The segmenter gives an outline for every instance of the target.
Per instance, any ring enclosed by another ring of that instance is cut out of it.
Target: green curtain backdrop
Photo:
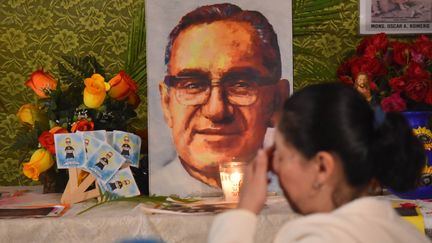
[[[145,86],[145,61],[144,0],[2,0],[0,4],[0,174],[0,185],[29,185],[31,181],[21,174],[21,160],[28,159],[30,155],[11,149],[19,123],[15,115],[21,105],[35,101],[35,97],[32,91],[23,85],[33,71],[40,68],[56,74],[57,70],[56,64],[62,55],[81,56],[91,54],[105,67],[107,74],[111,76],[124,68],[133,73],[140,86],[140,94],[143,101],[138,114],[145,118],[146,113]],[[294,91],[311,83],[324,82],[336,80],[336,69],[347,56],[353,53],[355,47],[363,36],[358,36],[358,0],[293,0]]]
[[[358,4],[359,0],[298,0],[293,2],[293,20],[294,24],[293,29],[294,77],[294,91],[311,83],[334,81],[336,77],[336,72],[337,68],[344,58],[351,52],[361,38],[358,34]]]

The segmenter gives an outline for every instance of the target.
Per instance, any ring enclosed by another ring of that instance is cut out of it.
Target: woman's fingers
[[[267,191],[267,176],[268,160],[267,155],[264,150],[259,150],[256,157],[246,169],[245,180],[242,187],[240,195],[240,201],[238,207],[249,210],[255,213],[259,213],[263,207],[266,199]]]

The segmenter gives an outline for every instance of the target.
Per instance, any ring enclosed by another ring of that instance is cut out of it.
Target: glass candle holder
[[[219,163],[219,167],[220,175],[223,193],[226,201],[238,201],[239,199],[240,191],[242,184],[244,176],[245,169],[248,164],[245,162],[239,162],[234,161],[230,162]]]

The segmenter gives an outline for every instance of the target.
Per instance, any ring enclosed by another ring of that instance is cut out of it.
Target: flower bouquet
[[[38,98],[34,104],[23,104],[16,114],[23,125],[17,135],[14,148],[29,152],[34,151],[29,160],[23,163],[23,174],[34,181],[41,179],[44,186],[44,192],[61,192],[65,187],[67,180],[67,172],[55,169],[55,160],[54,134],[61,133],[73,133],[77,131],[106,130],[130,130],[128,126],[132,123],[137,115],[135,111],[141,101],[137,94],[138,86],[123,70],[108,80],[104,70],[92,55],[81,58],[73,57],[63,57],[63,61],[58,64],[58,78],[43,70],[38,70],[32,73],[30,79],[26,81],[25,85],[32,89]],[[53,179],[53,175],[58,177]]]
[[[432,110],[432,41],[427,36],[423,35],[419,36],[414,42],[402,42],[389,40],[386,34],[381,33],[371,36],[365,37],[357,47],[356,54],[340,65],[337,73],[338,77],[342,82],[353,86],[360,92],[374,105],[380,105],[384,111],[419,111]]]

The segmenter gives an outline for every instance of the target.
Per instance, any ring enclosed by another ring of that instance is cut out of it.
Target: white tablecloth
[[[97,200],[90,200],[85,202],[73,205],[62,217],[50,218],[8,219],[0,219],[0,241],[9,243],[16,242],[118,242],[131,239],[159,239],[167,243],[176,242],[192,243],[197,242],[206,242],[209,229],[215,215],[186,215],[148,214],[142,209],[143,205],[131,202],[114,202],[99,206],[81,215],[77,215],[77,213],[95,204]],[[298,216],[292,213],[283,197],[271,196],[267,202],[267,206],[259,216],[256,238],[256,242],[271,242],[272,238],[283,223]],[[41,187],[30,187],[31,191],[6,203],[17,205],[28,205],[30,199],[33,204],[60,203],[61,194],[40,194]],[[18,188],[0,187],[0,191],[14,190]]]

